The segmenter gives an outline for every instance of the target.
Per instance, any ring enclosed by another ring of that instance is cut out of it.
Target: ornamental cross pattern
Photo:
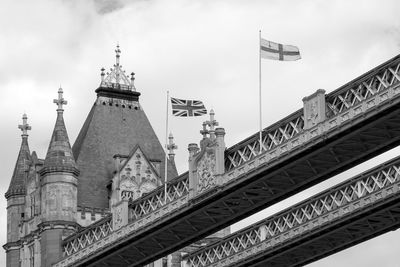
[[[311,129],[304,129],[304,114],[302,109],[266,128],[262,132],[262,138],[261,143],[258,133],[233,146],[225,151],[225,173],[222,178],[221,191],[223,186],[230,186],[231,181],[235,182],[247,175],[277,159],[290,159],[288,154],[300,147],[312,147],[316,136],[323,136],[337,130],[341,134],[341,127],[364,120],[363,115],[369,118],[383,107],[399,107],[391,105],[400,103],[400,57],[383,65],[325,96],[327,113],[325,121]],[[306,225],[308,222],[374,194],[378,194],[386,188],[396,184],[397,189],[400,177],[400,167],[397,161],[395,166],[382,169],[378,172],[352,180],[347,184],[342,185],[335,190],[331,190],[280,214],[276,217],[265,220],[256,227],[239,233],[234,236],[228,237],[208,248],[186,256],[188,262],[195,266],[200,266],[205,262],[216,262],[220,259],[231,257],[230,251],[243,251],[251,248],[272,238],[283,236],[296,227]],[[170,212],[177,212],[186,209],[189,199],[189,179],[187,174],[179,177],[168,183],[166,195],[163,187],[159,187],[149,194],[129,203],[129,215],[128,224],[125,229],[132,229],[136,230],[140,227],[149,227],[158,220],[169,216],[173,217]],[[118,232],[111,232],[97,242],[79,247],[73,246],[78,240],[77,236],[72,236],[64,242],[65,255],[76,255],[73,257],[67,257],[62,262],[75,262],[88,256],[94,248],[98,251],[98,255],[114,242]],[[397,125],[397,120],[389,116],[392,121],[377,125]],[[261,181],[265,186],[267,191],[269,186],[266,181]],[[234,199],[243,199],[242,195],[237,194]],[[338,163],[346,161],[339,158],[335,158]],[[307,170],[318,172],[319,170],[307,168]],[[231,207],[228,202],[224,202],[227,207]],[[353,142],[355,139],[350,138],[346,140]],[[336,155],[331,149],[332,158]],[[376,137],[370,137],[375,143]],[[279,175],[283,179],[287,179],[284,175]],[[277,191],[271,191],[272,196]],[[305,159],[304,163],[311,162]],[[370,143],[365,142],[365,147]]]
[[[67,103],[67,102],[63,97],[63,91],[61,87],[60,87],[58,91],[58,99],[54,99],[53,101],[58,107],[57,111],[63,111],[63,105],[66,105]]]
[[[30,130],[31,130],[31,126],[27,123],[27,115],[25,114],[23,114],[23,118],[22,116],[23,121],[22,125],[18,125],[18,128],[21,129],[23,137],[24,136],[28,136],[27,131]]]
[[[331,223],[342,216],[346,216],[348,212],[337,212],[342,208],[352,208],[357,209],[357,205],[352,206],[351,203],[360,203],[367,206],[369,202],[361,200],[378,194],[400,182],[400,158],[397,158],[395,161],[385,166],[380,167],[371,172],[354,178],[340,184],[287,209],[277,214],[271,216],[242,230],[228,236],[218,242],[187,255],[186,258],[189,267],[224,266],[231,266],[232,261],[227,260],[228,258],[233,259],[234,255],[244,254],[247,250],[249,258],[251,255],[251,249],[262,243],[269,243],[271,247],[279,245],[288,239],[294,238],[298,235],[303,235],[309,231],[314,227],[320,227],[324,224]],[[328,218],[328,215],[336,212],[336,216],[331,216],[329,220],[316,220],[323,217]],[[380,201],[380,198],[368,198],[372,201]],[[299,231],[288,234],[290,231],[296,229]],[[285,238],[278,238],[286,234]],[[303,228],[299,227],[309,224]],[[382,197],[384,196],[389,197],[381,193]]]
[[[362,102],[385,93],[391,87],[400,83],[400,63],[396,61],[393,63],[381,66],[373,73],[364,76],[360,78],[355,82],[341,87],[334,92],[326,96],[327,114],[327,119],[331,118],[345,112],[358,105]],[[236,145],[231,148],[227,149],[226,172],[234,169],[252,160],[260,154],[260,145],[261,147],[261,154],[272,150],[291,139],[300,135],[304,130],[304,120],[303,111],[300,110],[285,118],[278,123],[270,126],[262,131],[262,142],[260,142],[258,133],[252,136],[242,143]]]

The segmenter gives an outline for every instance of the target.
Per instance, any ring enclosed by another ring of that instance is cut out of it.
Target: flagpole
[[[261,83],[261,30],[259,30],[259,133],[260,155],[262,151],[262,106]]]
[[[168,150],[167,151],[168,141],[168,126],[169,108],[169,92],[167,89],[167,96],[166,115],[166,122],[165,141],[165,159],[164,178],[164,192],[165,198],[164,196],[165,201],[165,205],[167,202],[167,177],[168,171],[167,173],[168,160],[167,156]]]

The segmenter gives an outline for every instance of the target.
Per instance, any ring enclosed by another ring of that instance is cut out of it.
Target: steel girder
[[[187,265],[191,267],[266,266],[301,266],[388,231],[400,227],[400,157],[390,161],[327,190],[266,219],[252,225],[198,251],[192,253],[186,257]]]
[[[392,93],[376,94],[367,101],[374,106],[369,106],[364,102],[359,102],[359,108],[364,108],[365,112],[358,113],[347,106],[342,119],[339,126],[333,126],[321,134],[312,136],[307,142],[292,149],[290,153],[282,150],[280,155],[271,159],[266,163],[259,163],[256,168],[248,168],[241,165],[234,168],[224,175],[229,181],[195,198],[189,200],[185,195],[179,204],[173,202],[163,216],[155,216],[139,227],[134,227],[135,221],[119,232],[113,233],[102,241],[105,245],[97,245],[90,248],[85,256],[72,263],[78,266],[140,266],[155,260],[225,227],[279,201],[387,150],[400,143],[400,98],[398,93],[399,87],[398,82],[388,87]],[[264,155],[253,158],[247,158],[247,165],[252,164]],[[398,66],[400,58],[396,57],[393,62],[385,63],[385,68],[393,63]],[[149,214],[139,220],[145,220],[164,208]],[[375,77],[376,72],[367,75]],[[352,112],[351,116],[347,114],[348,110]]]

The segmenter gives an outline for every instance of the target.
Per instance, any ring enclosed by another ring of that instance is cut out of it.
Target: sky
[[[100,68],[111,68],[115,61],[115,47],[119,43],[121,51],[121,64],[127,73],[136,72],[135,86],[141,94],[140,101],[161,143],[165,143],[166,96],[168,90],[173,97],[202,100],[208,109],[214,109],[219,126],[226,129],[225,141],[229,147],[258,131],[259,29],[265,39],[280,43],[299,46],[302,57],[300,61],[284,62],[263,60],[261,65],[262,89],[262,123],[265,127],[302,108],[302,98],[321,88],[328,93],[398,54],[400,50],[400,2],[396,0],[303,0],[299,1],[279,0],[256,0],[252,1],[226,0],[187,1],[183,0],[109,0],[35,0],[1,0],[0,5],[0,143],[1,147],[0,158],[0,191],[3,195],[8,188],[21,142],[20,131],[17,127],[22,121],[22,115],[25,111],[32,129],[29,133],[30,150],[37,152],[40,159],[45,157],[56,117],[56,107],[53,102],[61,85],[68,103],[65,107],[64,117],[71,143],[74,142],[95,99],[95,89],[100,85]],[[400,231],[394,231],[309,265],[314,266],[399,266],[397,254]],[[232,226],[235,230],[261,219],[369,168],[399,155],[400,149],[396,148],[373,159]],[[188,169],[188,143],[199,143],[201,124],[207,117],[191,118],[170,118],[169,130],[173,133],[177,145],[176,162],[180,174]],[[6,244],[6,202],[4,196],[0,199],[0,244]],[[5,266],[5,252],[0,254],[0,266]]]

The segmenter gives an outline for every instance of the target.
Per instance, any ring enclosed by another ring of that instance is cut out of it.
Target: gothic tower
[[[40,160],[34,151],[30,154],[27,131],[31,129],[24,113],[23,122],[19,127],[22,131],[22,142],[9,188],[5,195],[7,202],[7,243],[3,246],[7,255],[7,267],[51,266],[64,256],[63,240],[88,229],[101,220],[107,220],[112,215],[112,206],[122,201],[131,201],[161,185],[165,180],[165,152],[139,102],[140,93],[136,91],[134,84],[134,73],[127,77],[120,64],[120,50],[117,45],[116,54],[116,62],[110,72],[106,74],[102,68],[100,86],[95,90],[97,97],[86,119],[72,148],[68,136],[63,117],[63,106],[68,102],[64,100],[62,88],[58,92],[58,99],[53,100],[57,105],[57,118],[45,158]],[[177,171],[174,162],[174,149],[176,149],[171,136],[168,147],[169,151],[167,174],[168,179],[176,177]]]
[[[27,122],[27,115],[23,114],[23,124],[18,126],[22,131],[22,140],[21,145],[14,170],[11,180],[9,188],[6,193],[5,196],[7,200],[7,243],[4,247],[6,251],[6,255],[7,267],[15,266],[19,266],[20,256],[20,246],[19,242],[20,238],[19,231],[19,226],[25,215],[25,200],[26,190],[25,183],[28,167],[28,163],[30,160],[30,152],[28,142],[28,136],[27,131],[31,129]]]
[[[164,181],[165,153],[139,101],[140,92],[137,91],[134,85],[134,73],[127,77],[120,63],[120,50],[118,45],[116,51],[116,62],[110,72],[106,74],[102,68],[100,86],[96,90],[97,98],[72,148],[80,173],[78,192],[78,210],[94,210],[94,212],[110,208],[108,198],[110,197],[111,181],[114,175],[118,171],[115,166],[115,156],[123,160],[132,155],[137,148],[144,154],[159,180]],[[174,164],[168,162],[168,178],[177,177],[177,172]]]
[[[63,97],[63,92],[61,87],[58,92],[58,99],[53,100],[57,105],[57,118],[43,167],[39,172],[40,176],[42,212],[41,235],[41,266],[50,266],[62,258],[62,238],[70,234],[77,229],[76,224],[77,196],[77,185],[79,172],[73,156],[63,117],[63,105],[67,104]]]

